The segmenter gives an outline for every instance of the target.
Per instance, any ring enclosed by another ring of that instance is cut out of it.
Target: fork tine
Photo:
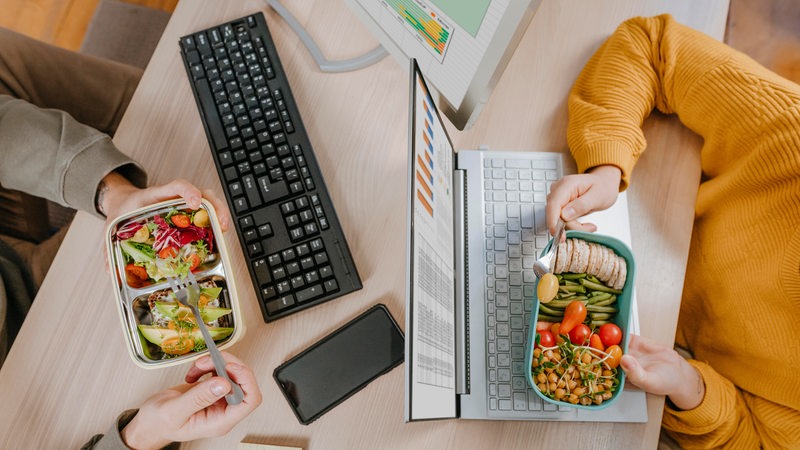
[[[189,284],[197,286],[198,284],[198,283],[192,271],[190,270],[187,277],[188,278]]]

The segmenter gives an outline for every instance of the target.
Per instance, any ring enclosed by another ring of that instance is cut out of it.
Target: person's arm
[[[262,398],[254,373],[238,359],[226,352],[222,353],[227,362],[226,370],[233,381],[240,385],[244,393],[244,400],[239,404],[230,407],[223,398],[230,390],[230,385],[224,378],[213,376],[200,381],[207,374],[215,375],[213,363],[208,355],[198,359],[188,371],[185,378],[186,383],[159,392],[147,399],[138,410],[129,410],[120,415],[114,425],[103,435],[96,435],[81,448],[94,450],[178,448],[175,443],[204,438],[221,436],[227,433],[260,405]]]
[[[738,145],[736,140],[758,130],[751,125],[760,122],[765,104],[779,100],[765,96],[759,85],[780,85],[781,81],[745,56],[708,36],[677,23],[668,15],[649,18],[635,18],[624,22],[590,59],[577,80],[568,98],[569,108],[568,143],[580,173],[590,172],[593,168],[616,167],[619,171],[619,179],[610,175],[601,182],[605,193],[610,189],[624,190],[629,184],[634,166],[646,146],[641,124],[654,108],[667,114],[677,114],[682,123],[714,144],[714,154],[708,154],[704,146],[703,167],[705,177],[712,177],[727,170],[725,164],[737,164],[753,147]],[[637,380],[647,391],[668,395],[675,407],[666,407],[663,424],[682,445],[700,442],[721,445],[727,442],[758,442],[753,414],[732,382],[700,361],[676,361],[672,364],[653,364],[640,360],[647,376],[636,370],[628,356],[622,368],[630,369],[630,381]],[[586,196],[593,189],[574,189],[574,184],[553,185],[557,192],[550,197],[560,200],[548,205],[548,224],[553,230],[556,218],[572,203],[584,209],[583,213],[600,208],[610,195]],[[648,378],[670,381],[668,391],[662,385],[641,380]]]
[[[617,199],[608,192],[626,190],[636,162],[647,146],[641,125],[655,108],[666,114],[676,113],[684,124],[700,134],[712,132],[716,129],[724,129],[732,108],[747,109],[736,105],[739,99],[730,99],[731,107],[721,108],[724,95],[712,88],[719,71],[732,59],[747,58],[713,38],[677,23],[668,15],[647,18],[637,17],[625,22],[602,44],[582,70],[568,97],[569,122],[567,132],[568,145],[577,165],[579,175],[602,166],[616,167],[619,171],[619,185],[613,186],[614,176],[605,177],[600,186],[596,180],[591,184],[601,192],[593,194],[590,189],[578,189],[591,183],[580,176],[571,178],[556,188],[556,197],[547,205],[547,220],[550,230],[554,230],[556,220],[564,208],[573,207],[574,213],[567,221],[609,206]],[[593,229],[573,221],[568,227],[589,231]]]
[[[0,145],[3,149],[3,158],[0,167],[0,184],[7,188],[18,190],[53,201],[62,205],[89,212],[99,216],[95,201],[96,188],[105,176],[115,171],[123,176],[136,187],[143,188],[147,185],[146,175],[143,169],[114,146],[109,136],[97,130],[79,123],[63,111],[39,108],[27,102],[0,94]]]
[[[631,336],[628,354],[623,355],[620,364],[627,376],[626,381],[650,393],[668,396],[662,424],[683,448],[716,448],[724,445],[728,448],[758,448],[762,443],[743,393],[736,388],[732,382],[721,375],[706,363],[692,359],[685,359],[671,347],[660,345],[640,336]],[[763,400],[751,399],[750,405],[759,404],[758,408],[773,408],[775,420],[787,412],[776,405],[769,405]]]

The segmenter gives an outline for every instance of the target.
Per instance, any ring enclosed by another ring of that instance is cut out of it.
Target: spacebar
[[[215,150],[219,150],[227,147],[227,140],[220,122],[213,95],[205,79],[196,80],[195,85],[197,89],[197,94],[200,101],[203,117],[211,136],[212,144]]]

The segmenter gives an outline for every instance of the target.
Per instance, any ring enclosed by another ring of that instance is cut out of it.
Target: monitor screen
[[[541,0],[472,0],[468,2],[461,0],[347,0],[352,8],[383,45],[400,63],[404,71],[410,58],[415,58],[426,78],[440,95],[441,110],[457,128],[464,129],[474,122],[498,80]]]

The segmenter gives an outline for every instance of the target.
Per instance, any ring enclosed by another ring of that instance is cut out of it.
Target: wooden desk
[[[222,194],[178,51],[179,36],[260,10],[265,12],[365,286],[364,290],[267,325],[263,323],[234,234],[227,234],[247,325],[246,337],[230,349],[256,371],[264,397],[263,405],[225,437],[191,443],[189,448],[233,448],[240,441],[293,445],[308,449],[441,448],[655,448],[658,437],[663,397],[648,397],[649,424],[590,424],[454,420],[407,424],[403,422],[403,369],[394,369],[308,427],[298,424],[272,378],[273,368],[377,301],[386,303],[398,321],[404,318],[406,168],[407,154],[407,69],[390,58],[360,72],[330,75],[318,72],[296,36],[262,1],[181,1],[114,139],[118,146],[145,165],[154,184],[182,176]],[[181,382],[187,366],[158,370],[138,369],[128,357],[104,263],[102,221],[79,212],[0,374],[0,448],[76,448],[95,433],[104,432],[121,410],[137,406],[153,392]],[[728,1],[544,1],[474,129],[451,133],[458,149],[486,144],[499,149],[566,151],[566,94],[586,60],[619,22],[631,16],[671,12],[681,21],[722,39],[727,13]],[[668,344],[673,339],[691,231],[694,201],[699,180],[699,139],[671,118],[653,117],[646,124],[649,147],[636,170],[629,196],[633,245],[639,269],[638,286],[642,334]],[[341,0],[293,1],[289,6],[331,59],[351,57],[372,48],[376,42]]]

